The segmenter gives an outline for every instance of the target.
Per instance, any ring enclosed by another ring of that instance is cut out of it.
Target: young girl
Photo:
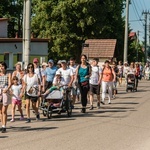
[[[62,78],[60,73],[58,72],[57,71],[53,81],[53,86],[46,91],[43,95],[44,96],[45,96],[52,92],[53,90],[58,89],[62,86],[64,85],[64,79]]]
[[[22,105],[21,96],[20,94],[22,89],[22,85],[18,84],[18,79],[19,81],[18,77],[14,76],[13,79],[13,85],[11,86],[12,98],[12,119],[9,121],[13,122],[16,120],[14,119],[15,113],[15,109],[16,105],[18,105],[18,109],[21,115],[20,120],[23,120],[24,119],[23,112],[21,108]]]

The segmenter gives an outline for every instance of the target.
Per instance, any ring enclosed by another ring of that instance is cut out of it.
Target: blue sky
[[[148,9],[150,13],[150,0],[131,0],[131,3],[129,7],[129,18],[130,28],[133,29],[134,32],[140,31],[139,33],[139,37],[140,41],[141,41],[145,40],[143,39],[144,35],[144,20],[140,21],[135,21],[137,20],[144,19],[144,15],[142,15],[143,10],[144,11],[148,11]],[[149,23],[149,19],[150,15],[148,15],[148,25]]]

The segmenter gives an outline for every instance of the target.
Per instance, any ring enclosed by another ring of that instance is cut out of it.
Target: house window
[[[9,68],[9,53],[5,53],[4,56],[4,61],[7,65],[7,68]]]
[[[19,54],[18,52],[17,57],[17,62],[22,62],[22,54]]]

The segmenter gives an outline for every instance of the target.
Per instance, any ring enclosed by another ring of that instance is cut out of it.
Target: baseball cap
[[[33,61],[33,63],[38,63],[39,62],[38,58],[34,58]]]
[[[53,63],[55,62],[51,59],[47,62],[49,63]]]
[[[66,60],[61,60],[61,63],[66,63]]]
[[[43,61],[42,66],[47,66],[48,65],[45,61],[44,63]]]
[[[60,59],[57,63],[57,64],[61,64],[61,60]]]
[[[57,71],[56,70],[56,75],[61,75],[61,73]]]

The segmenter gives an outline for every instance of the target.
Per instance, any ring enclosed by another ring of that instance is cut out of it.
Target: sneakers
[[[93,105],[91,105],[89,109],[89,110],[93,110]]]
[[[22,115],[20,118],[21,121],[25,119],[24,118]]]
[[[13,119],[11,119],[10,122],[15,122],[15,120]]]
[[[114,94],[113,97],[114,100],[116,98]]]
[[[84,113],[86,112],[86,108],[82,108],[81,112]]]
[[[28,119],[24,122],[26,123],[30,123],[31,121],[31,119],[30,118],[26,118]]]
[[[105,105],[106,104],[102,101],[101,100],[101,104]]]
[[[37,122],[40,118],[40,115],[38,113],[36,116],[36,117]]]
[[[6,133],[6,128],[2,127],[2,131],[0,132],[5,133]]]
[[[108,102],[108,104],[111,104],[111,102]]]

